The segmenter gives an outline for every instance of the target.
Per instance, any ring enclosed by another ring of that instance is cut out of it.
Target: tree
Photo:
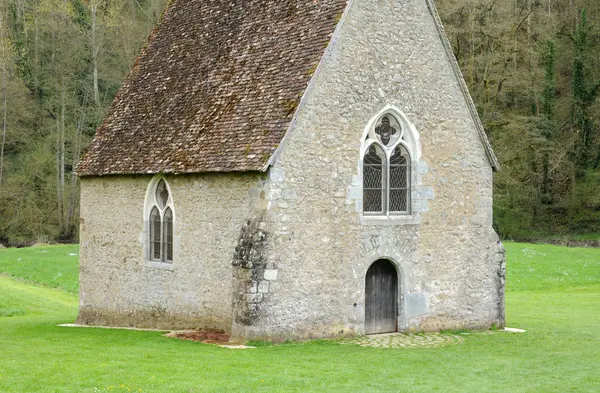
[[[588,64],[589,53],[594,50],[589,38],[590,31],[585,10],[583,10],[576,24],[574,33],[571,37],[574,52],[572,70],[572,100],[571,119],[573,128],[580,140],[577,153],[580,167],[587,168],[589,164],[590,149],[594,136],[596,138],[597,128],[591,115],[590,110],[594,103],[600,92],[600,78],[597,79],[591,76]]]
[[[79,184],[73,172],[82,151],[90,141],[103,116],[104,112],[113,99],[165,4],[164,0],[5,0],[0,5],[2,42],[10,44],[0,46],[0,57],[10,53],[12,61],[8,61],[7,76],[0,81],[0,125],[5,124],[0,130],[0,161],[2,169],[0,193],[0,242],[15,244],[41,239],[75,240],[77,235]],[[4,68],[0,62],[0,76]]]
[[[11,72],[13,65],[13,50],[7,30],[7,24],[4,17],[5,12],[0,12],[0,72],[2,77],[1,88],[2,112],[2,131],[0,141],[0,187],[2,184],[4,165],[4,157],[7,133],[8,97],[8,87]]]

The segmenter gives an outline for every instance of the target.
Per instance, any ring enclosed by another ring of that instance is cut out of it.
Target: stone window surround
[[[174,262],[176,259],[175,234],[173,234],[173,261],[169,262],[164,262],[151,259],[150,252],[150,223],[149,219],[152,208],[160,206],[156,200],[156,189],[161,180],[163,180],[167,189],[169,194],[167,203],[164,209],[160,210],[166,210],[167,206],[171,210],[173,222],[173,230],[176,226],[176,212],[174,206],[172,191],[168,182],[164,175],[156,175],[149,182],[146,192],[143,213],[144,231],[142,234],[143,253],[146,266],[157,269],[168,270],[174,270]]]
[[[365,127],[361,138],[358,179],[360,179],[361,187],[359,206],[357,210],[360,212],[360,223],[365,224],[377,225],[386,224],[416,224],[420,222],[419,208],[415,202],[419,197],[417,188],[421,185],[419,169],[424,166],[420,163],[421,157],[421,147],[419,134],[415,127],[405,114],[400,109],[388,104],[374,116],[370,120]],[[411,211],[407,214],[398,214],[394,215],[387,213],[384,215],[365,214],[362,204],[362,195],[363,163],[365,154],[372,142],[369,138],[370,131],[375,128],[377,121],[386,114],[390,114],[396,118],[403,129],[403,144],[408,151],[411,159],[410,166],[410,199],[409,204]]]

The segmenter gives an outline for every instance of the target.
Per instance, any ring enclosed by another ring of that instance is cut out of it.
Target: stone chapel
[[[301,339],[399,331],[413,331],[500,326],[504,324],[504,251],[492,226],[492,178],[497,162],[431,0],[171,0],[76,170],[81,179],[80,260],[80,306],[78,324],[147,327],[171,329],[218,329],[231,334],[232,339]]]

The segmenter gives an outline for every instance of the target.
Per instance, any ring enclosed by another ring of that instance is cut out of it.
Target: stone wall
[[[219,174],[167,176],[175,206],[173,268],[155,268],[143,256],[147,236],[144,221],[144,199],[151,176],[117,176],[82,179],[80,324],[172,328],[211,328],[231,331],[233,338],[297,339],[365,333],[365,275],[370,265],[381,257],[393,262],[399,273],[398,326],[402,331],[454,328],[483,328],[504,323],[504,252],[492,227],[492,171],[488,158],[425,0],[352,0],[299,107],[291,127],[266,174]],[[385,223],[362,216],[360,151],[366,125],[388,105],[399,110],[414,127],[421,155],[413,164],[413,215]]]
[[[384,1],[380,0],[352,0],[299,108],[293,126],[286,137],[269,171],[267,212],[262,220],[268,239],[265,264],[271,273],[267,291],[253,304],[251,320],[234,328],[236,336],[276,339],[320,337],[364,333],[364,287],[366,270],[376,259],[385,258],[393,261],[399,272],[399,330],[436,330],[450,328],[481,328],[503,324],[503,256],[498,251],[498,239],[492,228],[492,170],[481,140],[425,0]],[[359,153],[365,125],[387,104],[404,112],[419,134],[422,156],[417,168],[419,172],[418,191],[412,198],[419,201],[419,216],[402,225],[372,223],[360,216],[361,193],[355,191],[360,182]]]
[[[231,258],[237,245],[240,229],[252,213],[260,198],[261,175],[248,173],[241,175],[228,174],[167,176],[175,207],[174,234],[174,261],[171,269],[153,267],[144,257],[147,236],[144,223],[144,200],[151,176],[114,176],[99,178],[83,177],[81,183],[81,234],[80,310],[78,322],[83,324],[167,328],[211,328],[230,332],[232,321],[232,273]]]

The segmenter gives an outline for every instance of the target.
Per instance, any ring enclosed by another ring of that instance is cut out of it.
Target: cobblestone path
[[[386,333],[384,334],[369,335],[339,340],[340,344],[346,344],[357,345],[365,347],[386,348],[428,348],[437,347],[460,343],[464,341],[460,335],[432,333],[420,334]]]

